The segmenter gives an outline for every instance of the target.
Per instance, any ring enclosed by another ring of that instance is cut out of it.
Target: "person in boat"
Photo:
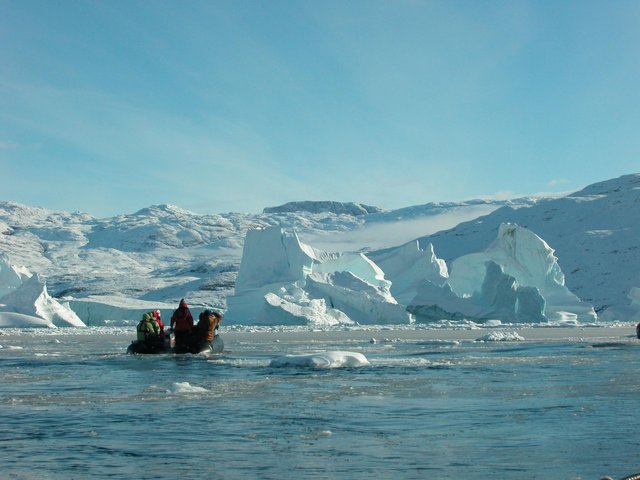
[[[180,304],[173,314],[170,321],[170,326],[175,335],[175,353],[188,353],[191,349],[191,339],[194,323],[192,315],[185,300],[181,299]]]
[[[199,316],[199,320],[194,332],[192,347],[192,353],[198,353],[208,349],[217,335],[219,325],[222,319],[222,317],[220,313],[216,311],[204,310]]]
[[[137,325],[137,341],[142,344],[142,348],[148,351],[152,351],[161,348],[163,340],[160,334],[160,328],[155,318],[151,312],[143,314],[142,320]]]
[[[165,335],[164,325],[163,322],[161,318],[161,314],[160,310],[155,310],[151,312],[153,315],[160,329],[160,335],[163,339]]]

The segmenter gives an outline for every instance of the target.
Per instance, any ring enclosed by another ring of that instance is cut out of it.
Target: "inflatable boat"
[[[201,353],[221,353],[224,349],[224,343],[221,337],[218,335],[210,342],[200,346],[199,348],[194,348],[186,352],[175,352],[175,336],[172,334],[164,337],[163,342],[148,342],[137,340],[132,341],[127,349],[127,353],[132,354],[143,354],[192,353],[196,354]]]

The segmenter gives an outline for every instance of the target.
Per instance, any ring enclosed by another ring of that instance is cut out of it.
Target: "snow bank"
[[[367,358],[362,353],[344,351],[329,351],[309,354],[290,354],[275,358],[270,363],[270,367],[295,367],[318,368],[360,367],[365,366],[370,364]]]

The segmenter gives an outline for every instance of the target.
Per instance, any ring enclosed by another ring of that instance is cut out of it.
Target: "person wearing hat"
[[[170,321],[170,326],[175,335],[175,345],[174,349],[175,353],[186,353],[190,352],[191,336],[194,324],[193,318],[185,300],[181,299],[179,306],[174,312]]]
[[[161,318],[161,311],[159,310],[155,310],[151,312],[160,329],[160,336],[164,338],[165,334],[164,327],[165,329],[163,322]]]

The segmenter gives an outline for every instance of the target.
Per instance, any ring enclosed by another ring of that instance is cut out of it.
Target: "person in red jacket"
[[[175,353],[186,353],[190,351],[191,338],[191,334],[194,324],[193,318],[187,304],[184,299],[181,299],[179,306],[174,312],[170,321],[170,326],[173,330],[175,334]]]
[[[161,311],[159,310],[154,310],[152,313],[157,323],[160,328],[160,336],[163,337],[165,336],[164,325],[161,318]]]

